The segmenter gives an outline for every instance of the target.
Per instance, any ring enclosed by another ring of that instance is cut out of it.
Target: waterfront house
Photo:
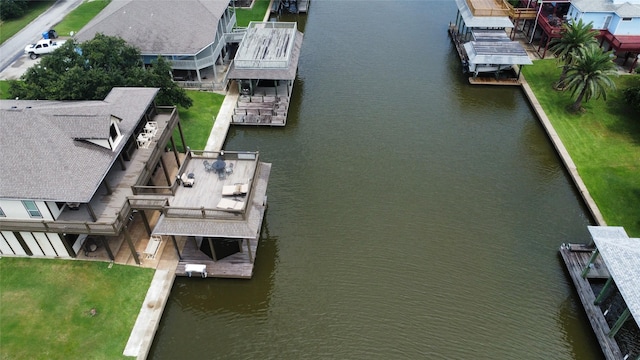
[[[638,60],[638,53],[640,53],[640,0],[572,0],[566,17],[575,20],[581,19],[586,23],[591,23],[594,29],[600,31],[600,44],[607,50],[613,50],[618,56],[623,55],[625,64],[631,56],[635,57],[630,69],[632,71]]]
[[[232,124],[245,125],[261,125],[284,126],[285,124],[297,70],[303,35],[297,28],[296,23],[278,22],[251,22],[245,32],[229,71],[228,78],[237,81],[240,94],[232,118]]]
[[[0,186],[0,255],[51,258],[93,258],[114,261],[122,246],[127,246],[132,259],[138,264],[154,258],[159,248],[169,241],[181,261],[177,274],[187,274],[188,265],[197,267],[203,275],[251,278],[266,202],[266,189],[271,165],[260,161],[257,152],[229,152],[225,154],[191,150],[186,146],[176,108],[156,106],[154,101],[158,88],[114,88],[103,101],[0,100],[0,141],[5,155],[0,160],[0,172],[7,175]],[[132,236],[134,218],[141,217],[144,228],[139,237]],[[183,149],[187,149],[186,155],[178,152],[174,135],[175,129]],[[92,254],[103,253],[104,258]]]
[[[226,85],[225,73],[228,69],[231,53],[241,37],[243,33],[235,33],[236,17],[235,12],[228,5],[228,1],[184,0],[177,1],[120,0],[112,1],[74,37],[81,42],[92,39],[97,33],[121,37],[130,45],[140,50],[144,64],[148,65],[160,55],[172,63],[174,79],[180,82],[183,87],[204,87],[223,90]]]
[[[88,236],[93,237],[96,243],[107,248],[111,261],[116,250],[110,247],[106,239],[128,234],[125,226],[132,210],[128,200],[133,185],[147,184],[157,166],[162,166],[160,158],[168,142],[173,143],[173,129],[180,121],[175,107],[158,107],[154,102],[158,88],[114,88],[103,101],[94,101],[0,100],[0,123],[3,130],[0,135],[4,155],[0,160],[0,172],[5,175],[0,186],[0,254],[7,255],[59,258],[73,258],[79,254]]]

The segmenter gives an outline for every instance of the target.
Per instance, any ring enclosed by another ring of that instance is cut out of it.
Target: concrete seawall
[[[543,109],[525,78],[524,75],[521,75],[521,86],[528,99],[531,106],[538,117],[553,145],[560,157],[585,203],[594,221],[600,226],[606,226],[604,219],[597,206],[580,176],[572,159]]]

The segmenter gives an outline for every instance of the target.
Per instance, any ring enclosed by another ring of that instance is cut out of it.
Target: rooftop
[[[229,79],[264,79],[291,80],[295,79],[303,34],[298,31],[295,23],[269,22],[251,22],[241,42],[229,72]]]
[[[128,43],[140,49],[142,54],[173,54],[194,55],[213,42],[218,30],[218,23],[228,6],[228,1],[184,0],[161,1],[141,0],[113,0],[75,36],[80,43],[92,39],[96,33],[121,37]]]
[[[588,228],[599,252],[603,259],[617,287],[622,295],[627,306],[636,322],[640,325],[640,239],[634,238],[629,238],[622,227],[613,227],[589,226]]]
[[[52,101],[30,100],[0,100],[0,143],[3,151],[7,156],[0,157],[0,171],[12,180],[0,182],[0,198],[10,199],[41,200],[84,203],[89,202],[112,167],[148,107],[153,101],[158,90],[154,88],[114,88],[103,101]],[[109,135],[109,124],[112,117],[117,118],[122,139],[113,150],[95,144],[87,140],[98,138],[102,133],[102,140]]]

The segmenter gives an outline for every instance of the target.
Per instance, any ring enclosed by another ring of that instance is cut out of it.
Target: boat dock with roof
[[[577,292],[606,359],[640,359],[640,330],[638,326],[640,322],[640,238],[629,238],[622,227],[598,226],[588,226],[593,241],[589,245],[579,244],[561,244],[560,253]]]

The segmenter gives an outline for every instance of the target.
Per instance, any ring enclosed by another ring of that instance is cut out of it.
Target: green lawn
[[[109,0],[95,0],[88,2],[86,1],[66,16],[60,23],[55,26],[57,33],[61,36],[70,36],[70,32],[72,31],[76,33],[92,19],[103,9],[109,4]]]
[[[262,21],[269,10],[268,9],[270,1],[268,0],[256,0],[252,8],[250,9],[242,9],[240,8],[236,9],[236,22],[238,27],[247,27],[250,21]]]
[[[153,276],[153,269],[116,265],[109,269],[109,263],[101,262],[18,258],[0,258],[0,345],[0,359],[111,359],[126,358],[122,354]],[[92,316],[91,309],[96,309],[96,314]]]
[[[193,105],[189,109],[179,108],[179,114],[186,144],[192,149],[197,150],[204,150],[214,122],[214,118],[217,114],[224,99],[224,95],[200,91],[187,91],[188,96],[193,100]],[[181,151],[183,151],[181,142],[177,128],[174,134],[177,148]]]
[[[0,44],[4,43],[5,41],[13,36],[41,14],[56,2],[52,0],[47,0],[45,1],[29,1],[28,9],[27,13],[20,18],[4,21],[0,21]],[[42,29],[43,32],[49,29]]]
[[[10,99],[9,92],[10,81],[1,80],[0,81],[0,99]]]
[[[534,66],[524,66],[523,73],[577,167],[580,175],[608,225],[625,227],[630,236],[640,236],[640,159],[640,116],[624,102],[621,90],[633,84],[640,85],[640,75],[625,75],[615,78],[617,90],[608,92],[608,100],[593,100],[583,104],[585,112],[577,114],[569,113],[566,108],[573,103],[569,93],[556,91],[551,84],[559,78],[560,70],[554,60],[540,60],[534,62]]]

